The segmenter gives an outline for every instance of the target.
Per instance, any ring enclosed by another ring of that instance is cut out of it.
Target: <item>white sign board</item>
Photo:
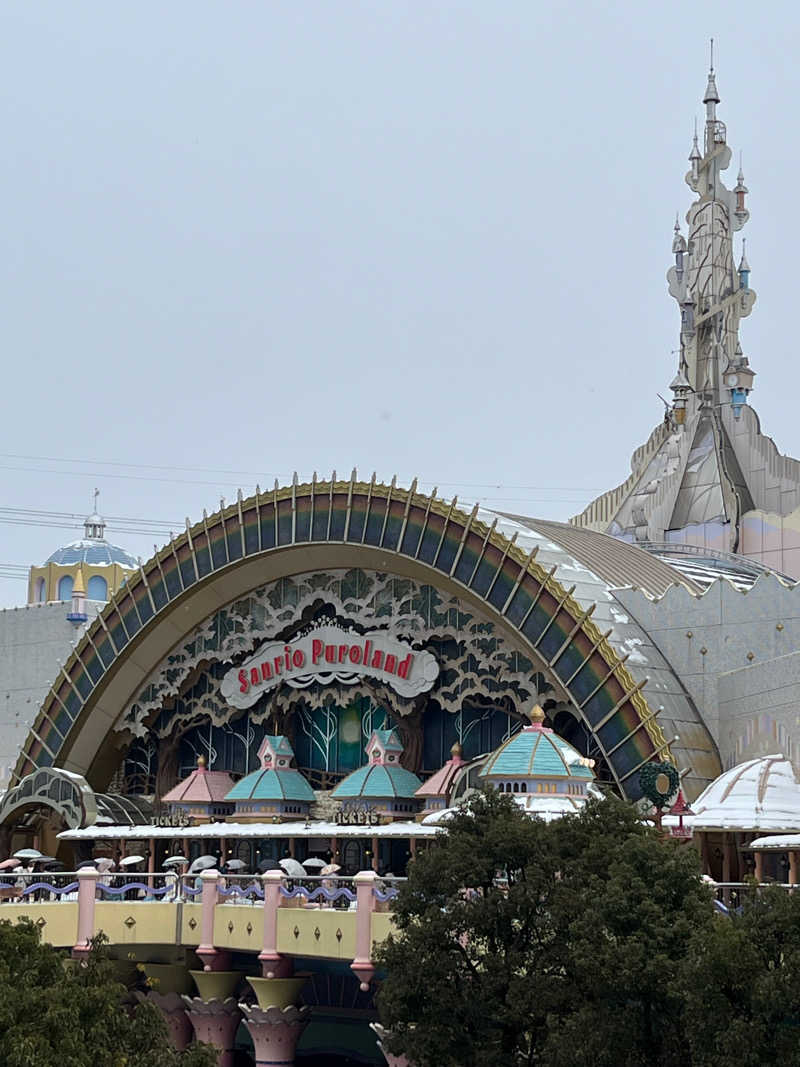
[[[412,697],[431,689],[439,673],[439,666],[433,655],[426,651],[417,651],[383,631],[371,631],[362,635],[346,631],[336,625],[326,625],[288,642],[272,642],[264,644],[239,667],[234,668],[222,678],[220,691],[227,703],[238,708],[249,708],[265,693],[285,683],[296,688],[304,688],[315,682],[326,684],[336,681],[352,684],[363,677],[374,677],[389,685],[404,697]]]

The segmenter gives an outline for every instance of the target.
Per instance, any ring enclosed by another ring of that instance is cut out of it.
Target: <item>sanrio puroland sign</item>
[[[430,652],[413,650],[406,644],[393,638],[384,631],[371,631],[362,635],[346,631],[336,625],[327,625],[288,642],[272,642],[264,644],[240,666],[229,671],[221,681],[220,691],[227,703],[238,708],[251,707],[262,694],[285,683],[296,688],[304,688],[316,681],[324,684],[334,681],[353,683],[364,676],[373,677],[389,685],[403,697],[412,697],[431,689],[439,673],[439,664]]]

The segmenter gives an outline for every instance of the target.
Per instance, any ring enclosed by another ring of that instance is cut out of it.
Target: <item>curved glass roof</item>
[[[102,794],[96,793],[95,797],[97,809],[97,823],[103,823],[113,825],[146,825],[152,822],[153,814],[152,804],[145,798],[141,796],[123,796],[115,794]]]
[[[662,595],[671,585],[680,584],[699,595],[703,588],[682,574],[674,565],[613,537],[555,522],[509,516],[479,509],[477,516],[489,525],[496,519],[498,531],[508,538],[516,536],[516,543],[525,553],[537,548],[537,562],[548,570],[553,566],[555,579],[568,589],[574,587],[573,598],[587,610],[594,606],[592,618],[619,656],[626,656],[626,668],[643,687],[644,695],[654,712],[681,770],[686,772],[683,781],[685,793],[692,799],[721,772],[716,747],[684,686],[646,631],[622,602],[616,599],[615,590],[635,586],[654,598]],[[620,738],[608,735],[608,727],[601,723],[596,732],[607,749],[619,744]],[[631,746],[629,776],[636,773],[637,763]]]
[[[743,590],[750,589],[761,575],[773,573],[789,584],[796,585],[796,580],[747,557],[684,544],[660,543],[646,543],[641,546],[652,555],[667,563],[704,590],[720,577],[726,578],[737,588]]]
[[[68,566],[83,563],[95,566],[108,566],[116,564],[124,568],[133,570],[138,568],[138,561],[127,551],[104,540],[96,539],[83,539],[67,545],[55,551],[45,562]]]

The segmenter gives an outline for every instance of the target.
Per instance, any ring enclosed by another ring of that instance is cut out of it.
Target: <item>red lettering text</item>
[[[397,670],[397,676],[404,679],[408,679],[413,661],[413,653],[409,653],[398,665]]]
[[[249,683],[246,670],[241,668],[238,673],[238,677],[240,684],[240,693],[247,693],[249,689]]]

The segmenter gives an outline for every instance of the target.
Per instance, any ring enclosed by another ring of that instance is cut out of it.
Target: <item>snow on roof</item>
[[[696,831],[713,829],[783,831],[800,830],[800,788],[791,762],[781,752],[746,761],[726,771],[707,787],[692,805],[695,815],[686,819]]]
[[[748,847],[753,850],[762,851],[777,850],[781,851],[800,850],[800,833],[795,834],[787,834],[763,836],[752,841]]]
[[[80,539],[58,549],[47,559],[45,564],[50,563],[67,566],[82,563],[99,566],[116,564],[125,569],[133,570],[138,568],[138,561],[124,549],[102,539]]]
[[[290,838],[333,837],[344,838],[361,837],[370,839],[374,837],[408,838],[413,837],[430,837],[439,832],[436,827],[416,822],[394,822],[379,826],[356,825],[343,826],[334,822],[320,821],[300,822],[260,823],[214,822],[188,827],[169,827],[150,825],[129,826],[123,825],[110,826],[94,824],[86,827],[63,831],[57,835],[62,840],[146,840],[150,838],[183,839],[208,838]]]

